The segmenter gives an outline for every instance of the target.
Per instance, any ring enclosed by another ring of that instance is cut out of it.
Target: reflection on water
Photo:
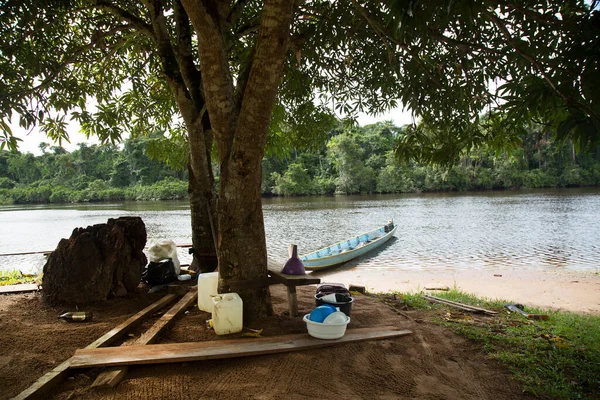
[[[376,251],[346,264],[339,268],[372,270],[384,268],[421,270],[441,269],[505,268],[565,269],[598,271],[600,263],[600,189],[569,189],[548,191],[488,192],[460,194],[394,195],[263,199],[268,251],[271,257],[283,262],[286,258],[288,243],[297,243],[301,254],[373,229],[393,218],[398,226],[397,238]],[[0,208],[0,253],[9,253],[53,249],[61,238],[69,236],[73,228],[105,222],[109,218],[127,215],[140,215],[145,222],[149,239],[170,238],[179,243],[190,243],[189,208],[187,202],[135,202],[126,203],[55,206],[12,206]],[[16,268],[30,270],[43,264],[42,256],[0,257],[0,269]],[[184,261],[189,256],[181,254]]]

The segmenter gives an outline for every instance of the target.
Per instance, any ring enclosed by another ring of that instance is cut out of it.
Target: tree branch
[[[78,57],[87,51],[92,49],[97,46],[97,42],[115,33],[128,30],[135,30],[129,25],[121,25],[105,32],[99,32],[90,39],[90,43],[75,50],[64,58],[63,61],[52,67],[47,78],[42,81],[39,85],[26,90],[0,94],[0,98],[7,98],[15,96],[22,97],[34,93],[47,87],[55,80],[65,67],[76,62]],[[119,41],[112,46],[106,47],[110,50],[117,48],[123,43]]]
[[[144,21],[140,18],[125,10],[105,0],[96,0],[93,5],[94,8],[97,8],[105,11],[128,23],[133,26],[142,33],[151,38],[154,38],[151,26]]]
[[[544,66],[540,62],[523,50],[516,44],[509,31],[502,21],[495,15],[491,12],[485,10],[484,13],[496,26],[504,37],[507,42],[517,53],[532,65],[534,69],[538,72],[547,83],[552,90],[568,104],[574,105],[584,111],[590,116],[597,118],[597,113],[589,105],[577,100],[577,99],[570,97],[561,91],[546,72]]]
[[[542,64],[533,57],[520,48],[515,42],[507,28],[499,18],[491,12],[487,11],[483,11],[483,14],[489,18],[499,30],[507,42],[519,55],[530,63],[542,76],[555,93],[568,102],[568,97],[558,89],[554,83],[546,73]]]
[[[233,80],[228,62],[227,47],[222,30],[223,22],[220,18],[220,13],[212,2],[204,0],[180,0],[197,34],[204,93],[211,122],[217,141],[221,161],[228,157],[234,135],[238,112],[234,100],[234,93]]]
[[[369,15],[369,14],[356,0],[352,0],[353,4],[358,11],[360,15],[364,18],[368,25],[372,27],[378,35],[384,42],[390,52],[389,44],[385,38],[387,38],[402,49],[408,52],[419,65],[423,68],[423,72],[428,76],[431,81],[439,87],[443,87],[441,83],[431,72],[428,68],[423,65],[418,55],[414,49],[410,48],[404,43],[394,38],[392,34],[389,32]]]
[[[242,153],[246,154],[254,152],[259,153],[258,160],[262,159],[269,124],[274,104],[282,75],[284,60],[288,49],[292,20],[295,4],[287,0],[265,1],[262,12],[260,31],[257,38],[248,80],[243,95],[237,127],[234,154]],[[237,161],[238,165],[247,162],[243,158]],[[240,168],[245,169],[246,165]]]
[[[226,20],[229,25],[232,26],[236,23],[242,10],[249,1],[250,0],[237,0],[233,6],[230,10]]]
[[[205,108],[205,101],[202,89],[202,77],[194,62],[192,43],[192,32],[189,19],[182,6],[180,0],[174,0],[173,7],[177,38],[175,52],[183,79],[188,90],[189,91],[196,108],[199,112]]]
[[[504,6],[508,8],[523,14],[531,17],[535,20],[544,24],[561,27],[567,25],[566,21],[553,18],[530,9],[522,7],[512,3],[504,1],[499,2]]]

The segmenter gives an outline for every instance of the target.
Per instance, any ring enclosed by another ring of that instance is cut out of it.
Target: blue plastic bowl
[[[337,311],[335,306],[327,304],[325,304],[317,307],[311,312],[309,317],[310,321],[322,323],[330,314]]]

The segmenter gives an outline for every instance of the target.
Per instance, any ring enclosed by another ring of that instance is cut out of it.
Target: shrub
[[[0,177],[0,189],[10,189],[14,188],[16,184],[12,179],[5,177]]]

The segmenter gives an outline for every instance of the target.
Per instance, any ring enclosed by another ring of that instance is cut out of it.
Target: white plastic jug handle
[[[226,300],[229,301],[234,299],[236,297],[233,294],[229,293],[226,294],[222,296],[222,300]]]

